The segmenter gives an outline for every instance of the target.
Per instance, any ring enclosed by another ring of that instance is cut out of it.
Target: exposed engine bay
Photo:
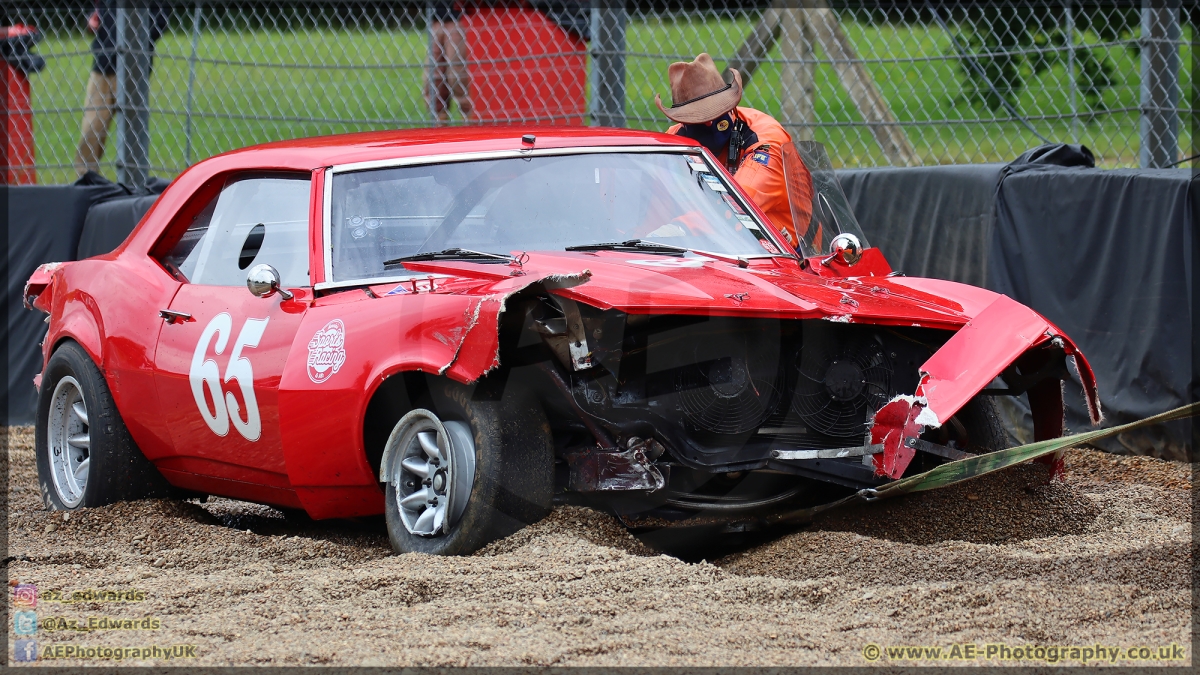
[[[506,315],[507,348],[517,357],[506,362],[539,371],[543,400],[550,418],[560,465],[560,490],[566,494],[606,493],[610,506],[619,492],[617,511],[741,512],[809,496],[878,485],[889,480],[875,472],[870,459],[882,446],[871,446],[870,430],[876,411],[898,396],[913,393],[920,381],[919,367],[955,333],[925,328],[851,324],[822,320],[788,320],[696,315],[643,315],[601,309],[548,293],[512,305]],[[958,417],[922,436],[931,446],[961,453],[988,452],[994,438],[973,439]],[[914,470],[946,459],[920,454]]]

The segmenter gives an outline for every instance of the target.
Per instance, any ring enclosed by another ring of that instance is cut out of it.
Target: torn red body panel
[[[1010,363],[1032,346],[1055,336],[1048,322],[1030,309],[1001,294],[985,309],[954,335],[934,356],[921,366],[922,379],[915,396],[925,398],[923,419],[926,426],[937,427],[965,404],[981,389],[989,383]]]
[[[49,313],[53,302],[53,293],[45,292],[52,287],[55,273],[70,263],[62,262],[41,264],[26,282],[23,292],[23,301],[26,309],[36,309]]]
[[[544,276],[534,276],[527,274],[517,277],[508,277],[503,281],[492,285],[491,292],[473,301],[466,321],[456,333],[461,336],[458,340],[453,358],[439,369],[438,374],[446,374],[459,381],[473,382],[500,365],[499,340],[498,326],[507,300],[514,295],[534,285],[547,290],[566,289],[586,282],[591,276],[590,270],[585,269],[573,274],[552,274]]]
[[[1094,423],[1099,423],[1099,398],[1091,368],[1075,347],[1056,327],[1032,310],[1003,295],[996,295],[992,303],[974,317],[920,367],[921,381],[913,397],[897,397],[878,412],[872,430],[873,443],[886,443],[884,452],[875,456],[876,473],[894,478],[900,478],[913,456],[913,451],[903,446],[902,439],[919,436],[924,430],[939,427],[1000,374],[1006,367],[1031,348],[1053,339],[1062,339],[1066,353],[1074,357]],[[1058,415],[1061,420],[1061,398],[1058,404]]]
[[[898,477],[902,474],[915,455],[915,449],[909,447],[903,442],[906,438],[919,436],[923,426],[915,421],[922,407],[919,401],[910,396],[901,396],[892,400],[877,412],[871,431],[871,444],[884,444],[884,452],[873,455],[873,460],[877,474]]]

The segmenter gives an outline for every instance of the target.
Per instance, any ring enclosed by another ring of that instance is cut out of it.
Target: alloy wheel
[[[87,407],[79,382],[71,376],[65,376],[56,385],[51,401],[48,422],[48,449],[52,480],[57,496],[65,507],[74,508],[82,502],[86,488],[90,466],[90,430]]]
[[[421,536],[445,535],[461,516],[470,497],[475,471],[475,450],[469,426],[459,421],[442,421],[430,411],[419,409],[408,413],[398,426],[398,437],[391,475],[401,520],[409,533]]]

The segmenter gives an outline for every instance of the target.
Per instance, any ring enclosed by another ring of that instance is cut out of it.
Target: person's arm
[[[760,143],[744,153],[742,161],[735,175],[737,183],[772,220],[772,224],[788,238],[788,243],[795,247],[799,239],[791,217],[783,219],[782,214],[790,214],[782,154],[779,145],[774,143]]]

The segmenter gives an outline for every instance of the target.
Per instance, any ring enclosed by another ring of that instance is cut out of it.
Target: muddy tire
[[[396,424],[384,450],[380,474],[385,490],[385,513],[390,542],[397,553],[418,552],[439,555],[464,555],[541,519],[549,514],[553,490],[553,451],[548,423],[540,405],[518,387],[510,384],[499,398],[478,395],[474,388],[446,381],[435,382],[426,406],[409,412]]]
[[[75,342],[67,342],[60,346],[51,357],[44,372],[38,402],[35,435],[35,445],[41,497],[49,510],[72,510],[155,496],[170,496],[171,488],[133,441],[118,411],[103,375],[85,351]]]

